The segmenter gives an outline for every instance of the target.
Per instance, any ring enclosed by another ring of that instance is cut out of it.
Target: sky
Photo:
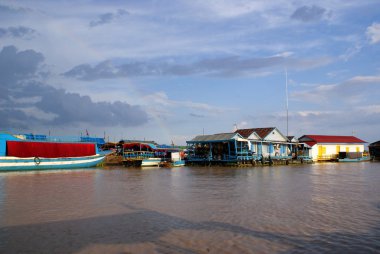
[[[90,136],[106,137],[110,142],[125,139],[154,140],[162,144],[183,145],[197,135],[231,132],[238,128],[276,127],[284,134],[298,137],[308,134],[331,135],[354,135],[370,143],[380,139],[380,1],[366,0],[321,0],[317,1],[259,0],[194,0],[190,1],[148,0],[115,0],[35,1],[0,0],[0,130],[15,133],[25,133],[79,136],[88,132]]]

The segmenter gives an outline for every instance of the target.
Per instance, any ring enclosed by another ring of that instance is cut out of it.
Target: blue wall
[[[6,156],[6,141],[11,140],[20,140],[12,135],[8,134],[0,133],[0,156]]]

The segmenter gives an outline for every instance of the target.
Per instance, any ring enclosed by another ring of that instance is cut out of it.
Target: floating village
[[[354,136],[320,135],[304,135],[298,138],[282,134],[278,128],[274,127],[258,128],[238,129],[234,132],[205,135],[199,135],[188,141],[186,146],[160,145],[153,141],[129,140],[121,140],[116,143],[105,142],[105,138],[85,136],[79,137],[55,137],[44,135],[0,133],[0,171],[85,168],[87,167],[121,165],[128,167],[175,167],[196,165],[209,166],[213,165],[236,166],[246,166],[283,165],[322,162],[359,162],[380,159],[380,141],[369,144],[368,151],[364,147],[368,143]]]

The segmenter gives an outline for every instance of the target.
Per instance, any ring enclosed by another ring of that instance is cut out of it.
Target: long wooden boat
[[[100,154],[95,143],[75,142],[61,142],[39,141],[34,141],[21,139],[13,135],[4,133],[0,133],[0,171],[12,171],[58,169],[68,169],[93,167],[102,162],[105,158],[105,154]]]
[[[362,156],[364,157],[354,158],[339,158],[337,159],[339,163],[340,162],[358,162],[369,161],[370,159],[370,157],[368,156]]]

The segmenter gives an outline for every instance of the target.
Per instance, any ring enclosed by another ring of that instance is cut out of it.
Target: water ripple
[[[350,164],[335,164],[298,165],[294,167],[234,168],[221,168],[197,167],[174,169],[159,169],[145,170],[121,168],[67,171],[56,171],[4,174],[0,175],[0,253],[196,253],[377,253],[380,248],[380,172],[376,163]]]

